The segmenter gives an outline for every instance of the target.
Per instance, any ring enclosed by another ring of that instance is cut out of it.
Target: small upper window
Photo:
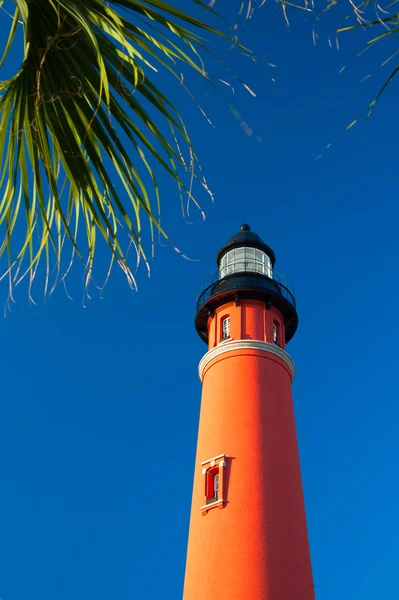
[[[229,316],[222,318],[222,334],[221,336],[222,340],[225,340],[230,338],[230,318]]]
[[[278,323],[274,321],[273,324],[273,343],[280,345],[280,328],[279,323]]]

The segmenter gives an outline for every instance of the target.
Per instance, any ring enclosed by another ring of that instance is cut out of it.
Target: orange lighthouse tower
[[[217,254],[218,274],[198,298],[196,328],[200,336],[209,346],[199,365],[199,374],[203,385],[183,600],[314,600],[314,592],[291,389],[295,368],[284,347],[295,333],[298,323],[295,300],[288,281],[274,270],[275,254],[246,224]]]

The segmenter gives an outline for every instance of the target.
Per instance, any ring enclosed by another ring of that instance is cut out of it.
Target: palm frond
[[[79,3],[68,0],[14,0],[15,12],[0,63],[4,62],[15,42],[18,23],[22,22],[24,34],[24,57],[19,71],[6,81],[0,81],[0,224],[5,232],[0,247],[0,257],[6,257],[10,291],[27,275],[32,283],[44,259],[47,291],[66,276],[75,257],[79,257],[86,264],[86,282],[91,278],[99,238],[104,240],[111,253],[110,269],[115,262],[122,268],[131,286],[135,286],[135,272],[128,260],[129,250],[133,247],[138,258],[147,263],[148,250],[143,241],[144,219],[148,222],[152,245],[156,232],[169,239],[161,224],[159,187],[157,181],[159,166],[176,183],[178,194],[186,193],[193,204],[199,206],[183,175],[186,171],[204,185],[193,146],[181,115],[156,82],[157,70],[162,70],[181,84],[181,70],[187,67],[211,82],[201,56],[210,49],[204,35],[229,38],[208,24],[160,0],[89,0]],[[217,16],[213,9],[196,0],[196,4],[208,15]],[[55,263],[56,276],[51,286],[48,277]],[[182,144],[186,147],[189,160],[183,159]],[[70,251],[67,264],[64,257]]]

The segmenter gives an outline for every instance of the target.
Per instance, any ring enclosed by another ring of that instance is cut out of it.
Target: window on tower
[[[227,316],[222,319],[221,326],[221,340],[225,340],[230,338],[230,318],[231,317]]]
[[[211,510],[217,508],[221,509],[225,507],[227,500],[227,487],[226,478],[227,460],[228,458],[226,454],[219,454],[219,455],[204,461],[201,463],[202,471],[202,475],[204,478],[204,504],[199,508],[204,516]]]
[[[273,324],[273,343],[280,346],[280,326],[278,322],[274,321]]]
[[[220,478],[219,468],[217,467],[211,469],[207,471],[206,478],[206,503],[209,504],[215,502],[219,500]]]

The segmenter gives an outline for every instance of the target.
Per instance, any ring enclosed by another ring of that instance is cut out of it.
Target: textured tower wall
[[[225,352],[210,361],[203,371],[203,388],[191,514],[184,594],[184,600],[202,600],[208,598],[216,600],[314,600],[314,594],[291,389],[291,372],[286,362],[272,352],[247,348]],[[222,306],[209,321],[209,348],[220,347],[231,342],[220,342],[222,317],[231,316],[231,340],[257,340],[271,342],[273,338],[273,320],[278,319],[282,328],[282,317],[273,307],[268,311],[262,302],[243,300],[238,307],[234,302]],[[227,455],[224,476],[223,502],[207,510],[205,502],[205,482],[203,462],[222,454]]]

